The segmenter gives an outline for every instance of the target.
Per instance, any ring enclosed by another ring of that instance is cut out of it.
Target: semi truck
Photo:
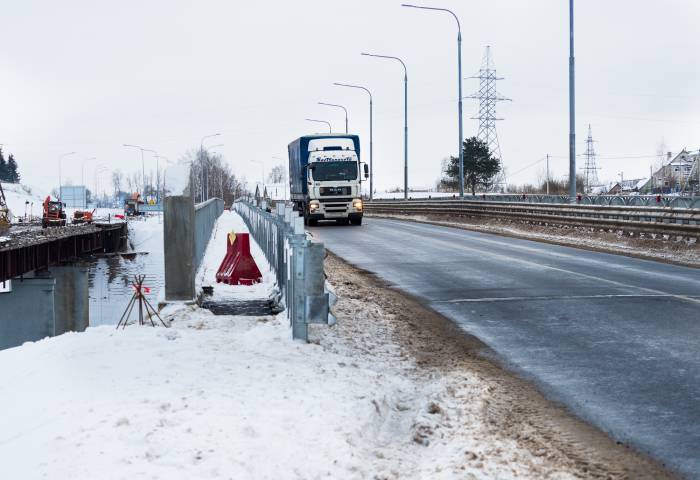
[[[305,225],[314,225],[320,220],[333,220],[341,224],[362,225],[363,205],[361,194],[362,171],[365,179],[369,176],[367,165],[360,162],[360,143],[359,136],[350,134],[318,134],[302,136],[288,145],[289,163],[290,199],[295,210],[303,217]]]

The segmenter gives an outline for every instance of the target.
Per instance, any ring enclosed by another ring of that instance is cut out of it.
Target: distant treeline
[[[19,183],[20,179],[20,175],[18,170],[18,166],[13,154],[10,154],[6,161],[2,148],[0,148],[0,181],[10,183]]]

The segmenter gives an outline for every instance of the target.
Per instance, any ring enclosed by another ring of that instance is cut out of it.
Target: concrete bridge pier
[[[87,265],[76,264],[57,267],[52,267],[50,271],[44,270],[32,275],[11,281],[11,292],[0,293],[0,349],[11,348],[28,341],[33,341],[62,334],[69,331],[84,331],[89,324],[89,309],[88,270]]]
[[[70,331],[83,332],[89,325],[89,282],[88,277],[89,267],[85,264],[76,264],[66,266],[52,267],[50,272],[56,280],[54,292],[54,336]]]

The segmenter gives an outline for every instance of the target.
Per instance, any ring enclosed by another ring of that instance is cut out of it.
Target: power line
[[[589,123],[588,134],[586,142],[586,150],[584,153],[585,159],[584,171],[585,183],[584,188],[586,193],[590,193],[592,185],[598,185],[598,180],[596,160],[596,155],[594,147],[594,141],[592,135],[592,131]]]
[[[481,68],[478,75],[470,78],[479,79],[479,88],[477,92],[464,98],[475,99],[479,101],[479,115],[471,118],[479,121],[479,127],[477,138],[485,143],[494,157],[498,158],[499,162],[503,165],[501,152],[496,127],[496,121],[503,120],[502,118],[497,118],[496,111],[497,103],[503,101],[511,101],[511,99],[501,96],[497,91],[497,81],[503,79],[503,77],[497,77],[491,54],[490,46],[486,46],[485,49]],[[505,177],[504,169],[501,168],[493,185],[499,185],[504,186],[506,182]]]

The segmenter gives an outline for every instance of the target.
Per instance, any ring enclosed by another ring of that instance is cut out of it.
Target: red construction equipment
[[[65,205],[59,200],[51,200],[51,196],[47,196],[43,203],[43,207],[42,228],[57,226],[65,226],[66,222],[66,215],[63,209]]]
[[[262,275],[250,253],[250,241],[248,233],[242,233],[236,234],[232,232],[228,234],[227,243],[227,252],[217,272],[216,277],[217,283],[223,283],[231,285],[251,285],[262,281]]]
[[[93,217],[95,210],[91,211],[87,211],[75,210],[72,221],[73,224],[85,224],[83,223],[91,224],[93,221]]]
[[[11,224],[10,221],[10,216],[9,209],[7,206],[6,199],[2,188],[2,184],[0,182],[0,234],[3,233],[9,229]]]

